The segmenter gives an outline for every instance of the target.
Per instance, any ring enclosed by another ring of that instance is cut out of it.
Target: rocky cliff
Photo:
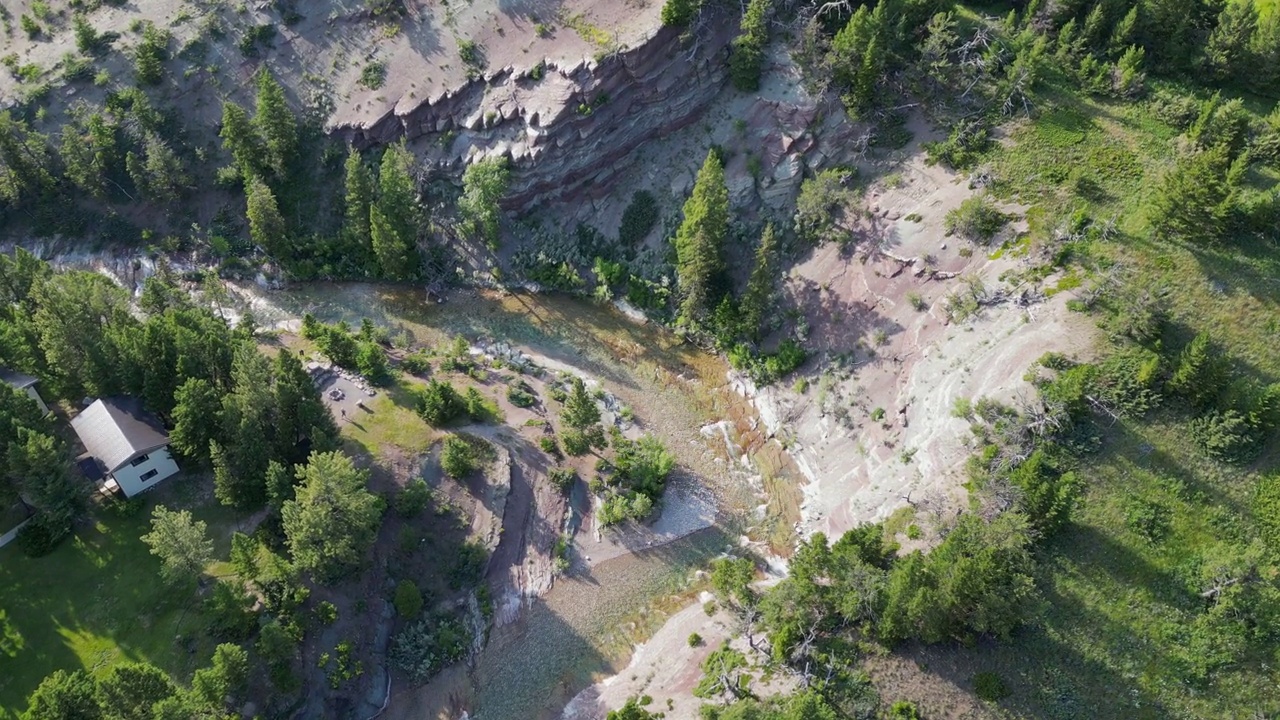
[[[736,31],[735,23],[719,23],[691,46],[675,28],[659,28],[628,49],[570,63],[547,60],[523,69],[509,66],[433,96],[407,109],[400,105],[369,123],[335,125],[331,131],[362,147],[407,138],[421,155],[440,168],[460,168],[464,163],[500,154],[512,158],[513,178],[504,204],[513,210],[524,210],[536,204],[603,196],[643,143],[695,122],[725,85],[727,45]]]

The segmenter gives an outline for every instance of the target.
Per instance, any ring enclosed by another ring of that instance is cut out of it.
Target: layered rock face
[[[720,23],[692,44],[681,40],[678,28],[659,28],[634,47],[572,64],[547,61],[521,70],[511,66],[430,98],[406,111],[399,108],[364,126],[336,125],[331,131],[362,147],[408,139],[416,151],[437,167],[458,169],[465,163],[486,157],[506,155],[512,159],[512,180],[504,204],[511,210],[525,210],[537,204],[601,197],[607,193],[618,174],[634,160],[633,154],[647,141],[682,128],[697,120],[725,85],[727,45],[736,32],[736,23]]]

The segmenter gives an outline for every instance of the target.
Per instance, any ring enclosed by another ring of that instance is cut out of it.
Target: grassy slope
[[[29,559],[13,544],[0,549],[0,636],[6,639],[0,646],[0,718],[16,717],[25,708],[27,696],[46,675],[57,669],[85,669],[97,674],[122,661],[146,661],[157,665],[184,681],[210,656],[214,642],[207,637],[196,594],[172,591],[159,580],[159,561],[139,538],[148,531],[151,506],[192,507],[194,516],[207,522],[216,542],[215,555],[226,557],[235,514],[211,501],[196,501],[194,488],[202,479],[180,476],[150,496],[143,510],[129,517],[99,510],[89,526],[44,558]],[[189,646],[179,638],[191,638]]]
[[[1106,431],[1101,451],[1082,460],[1088,490],[1073,524],[1052,541],[1046,551],[1040,581],[1048,602],[1041,623],[1006,646],[969,654],[977,665],[995,664],[1013,680],[1014,695],[1006,706],[1022,717],[1241,717],[1275,703],[1275,658],[1251,658],[1202,687],[1186,683],[1182,662],[1188,622],[1201,608],[1185,579],[1190,563],[1218,539],[1253,532],[1250,501],[1259,473],[1273,472],[1280,457],[1274,439],[1265,455],[1247,467],[1229,467],[1204,459],[1191,440],[1185,417],[1163,410],[1141,420],[1116,424]],[[1280,253],[1274,248],[1253,247],[1193,248],[1152,239],[1145,206],[1175,151],[1177,131],[1161,123],[1145,104],[1101,102],[1077,96],[1063,83],[1045,94],[1037,119],[1013,129],[1012,144],[995,151],[990,159],[1002,193],[1032,204],[1033,233],[1042,239],[1070,209],[1083,208],[1096,218],[1116,217],[1120,238],[1080,249],[1085,257],[1135,268],[1134,284],[1169,287],[1171,326],[1165,341],[1176,347],[1198,331],[1209,330],[1239,362],[1241,371],[1267,381],[1280,380],[1280,360],[1273,348],[1280,317]],[[1137,498],[1157,500],[1173,509],[1169,534],[1156,543],[1129,530],[1125,516]]]

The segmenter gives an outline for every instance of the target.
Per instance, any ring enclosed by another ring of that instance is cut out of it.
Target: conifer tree
[[[46,137],[30,130],[25,121],[13,118],[9,111],[0,111],[0,199],[14,205],[53,186],[53,178],[49,171],[50,163],[48,158],[49,152]]]
[[[297,120],[289,108],[281,86],[264,66],[254,77],[257,88],[256,113],[253,119],[253,125],[259,135],[264,141],[266,147],[270,165],[277,175],[283,176],[296,155],[297,147]]]
[[[576,377],[571,380],[571,386],[569,394],[565,401],[562,416],[563,423],[568,427],[579,430],[587,428],[600,422],[600,413],[595,401],[587,391],[584,382]]]
[[[680,290],[684,297],[680,310],[681,322],[695,322],[711,305],[711,286],[715,276],[723,271],[722,247],[727,233],[729,217],[728,196],[723,169],[715,152],[709,152],[696,178],[692,193],[683,208],[684,219],[674,239],[677,256],[677,274]]]
[[[261,142],[247,113],[243,108],[232,102],[223,102],[222,126],[219,134],[222,140],[223,148],[230,152],[234,165],[240,174],[242,180],[246,182],[257,174],[261,165]]]
[[[172,447],[186,457],[201,462],[208,461],[211,441],[217,438],[219,403],[218,392],[206,379],[193,377],[186,380],[175,392],[173,416],[174,426],[170,436]]]
[[[289,239],[284,220],[279,211],[274,194],[262,180],[254,175],[246,185],[247,213],[251,240],[275,259],[283,261],[289,258]]]
[[[416,200],[416,187],[411,172],[414,157],[402,143],[387,148],[383,156],[379,172],[379,195],[370,212],[370,229],[372,246],[384,277],[395,280],[405,280],[414,276],[418,270],[417,239],[419,216]]]
[[[299,468],[298,477],[301,483],[295,490],[295,498],[284,502],[282,510],[283,527],[289,548],[296,566],[314,573],[322,579],[332,579],[358,566],[361,559],[372,545],[381,519],[383,501],[366,488],[368,473],[355,467],[348,456],[339,452],[313,453],[305,466]]]
[[[1240,78],[1254,69],[1251,51],[1254,32],[1257,26],[1258,14],[1252,0],[1235,0],[1226,4],[1218,17],[1217,25],[1209,36],[1204,49],[1204,60],[1209,70],[1221,80]]]
[[[345,217],[343,229],[347,239],[363,258],[372,256],[370,221],[370,211],[373,200],[374,191],[372,174],[359,152],[351,147],[345,165]]]
[[[741,302],[741,324],[754,338],[758,339],[764,326],[764,320],[770,308],[777,279],[777,241],[772,224],[767,224],[763,232],[756,252],[755,263]]]

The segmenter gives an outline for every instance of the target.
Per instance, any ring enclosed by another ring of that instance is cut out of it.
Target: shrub
[[[231,641],[240,641],[246,639],[252,635],[258,624],[257,615],[252,609],[255,600],[239,582],[221,580],[217,582],[211,594],[204,602],[205,611],[208,616],[208,633],[219,639]]]
[[[971,166],[977,162],[981,155],[990,145],[989,133],[986,127],[977,123],[968,123],[955,127],[944,142],[926,142],[923,146],[926,151],[928,164],[940,164],[954,170],[960,170]]]
[[[797,200],[794,231],[802,241],[818,245],[831,241],[846,242],[852,237],[847,229],[842,229],[840,225],[852,208],[855,197],[853,182],[856,178],[856,171],[839,168],[832,168],[821,171],[816,177],[804,179]]]
[[[661,11],[661,21],[664,26],[685,26],[691,21],[699,6],[698,0],[666,0]]]
[[[507,395],[507,400],[517,407],[526,408],[533,406],[537,400],[536,396],[533,392],[532,388],[526,383],[522,381],[517,385],[508,388]]]
[[[558,458],[562,457],[561,451],[553,435],[543,435],[539,440],[539,446],[542,451],[554,457]]]
[[[993,672],[979,672],[974,677],[974,684],[975,692],[980,699],[990,702],[1001,700],[1009,695],[1009,691],[1000,676]]]
[[[441,465],[446,474],[455,479],[461,479],[470,474],[479,468],[483,459],[480,451],[488,444],[480,438],[467,438],[457,435],[451,435],[445,439],[441,454]]]
[[[454,562],[449,571],[449,578],[450,588],[457,590],[471,585],[481,579],[488,560],[487,550],[480,544],[473,542],[467,542],[459,546],[454,556]]]
[[[630,201],[622,216],[618,233],[619,243],[627,247],[633,247],[647,237],[658,219],[659,211],[656,198],[652,193],[644,190],[634,192]]]
[[[445,616],[435,616],[421,619],[406,628],[394,638],[389,656],[392,663],[406,674],[416,683],[421,684],[445,666],[462,658],[469,641],[465,626],[456,618]]]
[[[66,528],[41,516],[36,516],[19,531],[16,538],[19,548],[26,556],[34,558],[45,556],[53,550],[68,533]]]
[[[399,582],[396,587],[394,597],[394,605],[397,613],[400,617],[411,620],[417,617],[423,608],[424,600],[420,591],[414,582],[406,579]]]
[[[332,603],[328,601],[321,601],[317,606],[315,610],[315,615],[318,621],[324,625],[332,625],[338,619],[338,612],[336,606]]]
[[[362,68],[360,77],[359,84],[369,89],[374,90],[380,89],[385,83],[387,71],[387,67],[385,61],[371,61]]]
[[[396,494],[394,501],[394,509],[401,517],[408,518],[414,517],[421,513],[429,503],[431,498],[431,491],[424,479],[419,478],[409,482],[403,489]]]
[[[1164,538],[1170,527],[1172,512],[1167,505],[1144,498],[1132,498],[1126,510],[1126,525],[1133,531],[1147,540],[1153,542],[1157,542]]]
[[[466,410],[466,405],[450,382],[437,380],[431,380],[425,388],[418,393],[418,412],[428,423],[434,426],[442,426],[462,415]]]
[[[461,40],[458,45],[459,56],[467,70],[468,77],[476,77],[482,74],[487,64],[483,50],[476,42],[469,40]]]
[[[948,212],[945,218],[945,228],[948,234],[956,234],[962,238],[978,244],[987,244],[1004,226],[1010,218],[1002,213],[984,196],[974,196],[962,202],[960,206]]]
[[[42,27],[35,19],[30,16],[23,14],[20,19],[20,24],[22,29],[29,39],[36,39],[42,32]]]
[[[921,718],[918,707],[912,701],[901,700],[893,703],[889,711],[889,720],[920,720]]]
[[[564,467],[558,467],[552,469],[549,473],[549,479],[553,485],[563,493],[568,493],[577,479],[577,475],[575,469]]]
[[[401,362],[400,367],[406,372],[416,375],[424,375],[430,373],[431,367],[429,355],[419,350],[418,352],[407,354]]]
[[[563,432],[563,439],[564,451],[570,455],[576,457],[582,456],[590,452],[591,448],[591,443],[586,434],[580,430],[570,429]]]

